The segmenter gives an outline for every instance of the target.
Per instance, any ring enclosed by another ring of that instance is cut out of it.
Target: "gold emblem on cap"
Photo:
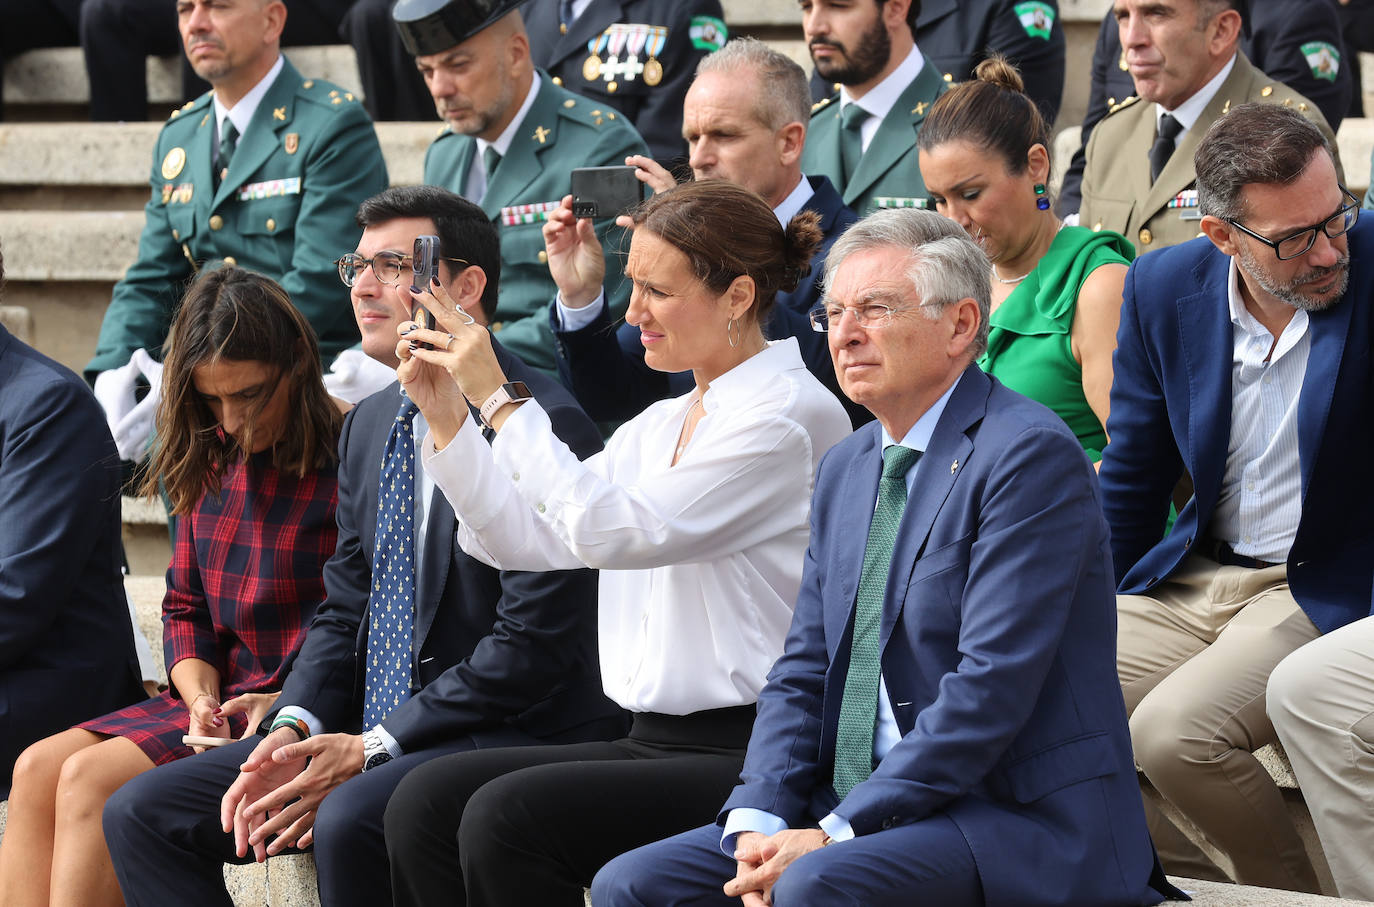
[[[274,120],[283,121],[286,119],[285,112],[285,106],[274,108],[272,115]]]
[[[212,230],[217,231],[223,227],[223,218],[219,215],[212,215],[209,220],[209,225]]]
[[[532,137],[538,141],[541,145],[546,143],[547,138],[552,131],[541,125],[538,125],[535,130]]]
[[[1142,228],[1139,233],[1140,242],[1145,245],[1151,244],[1153,240],[1153,236],[1151,232],[1148,228]]]
[[[298,150],[299,144],[299,134],[293,132],[286,135],[284,139],[284,149],[287,154],[294,154]]]
[[[656,59],[651,57],[644,65],[642,76],[646,85],[655,86],[659,84],[663,78],[664,72],[661,62]]]
[[[582,69],[582,73],[585,80],[592,81],[598,79],[601,73],[602,66],[602,62],[598,54],[592,53],[584,63]]]
[[[161,173],[164,179],[174,179],[180,174],[184,167],[186,160],[186,153],[183,147],[177,146],[170,150],[165,157],[161,166]]]

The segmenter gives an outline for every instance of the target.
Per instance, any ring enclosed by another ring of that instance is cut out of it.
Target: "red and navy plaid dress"
[[[278,691],[324,593],[322,569],[336,547],[337,474],[333,466],[299,478],[281,473],[271,465],[270,453],[261,453],[228,469],[219,496],[205,494],[189,516],[177,520],[173,557],[167,573],[167,591],[163,602],[164,648],[168,670],[183,658],[195,657],[214,665],[220,672],[222,701],[243,693]],[[187,706],[170,692],[79,725],[87,731],[130,738],[157,765],[193,754],[180,740],[190,724]],[[245,716],[231,715],[231,732],[236,738],[245,732]]]

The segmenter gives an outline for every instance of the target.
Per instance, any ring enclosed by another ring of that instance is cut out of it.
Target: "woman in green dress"
[[[1134,249],[1120,234],[1064,225],[1055,215],[1046,187],[1050,170],[1048,125],[1024,91],[1019,73],[1003,58],[994,56],[978,65],[973,80],[955,86],[934,103],[918,138],[920,172],[939,212],[961,224],[986,253],[991,263],[992,308],[988,348],[978,364],[1005,384],[1053,409],[1072,429],[1091,460],[1098,461],[1105,443],[1114,347],[1125,275]]]

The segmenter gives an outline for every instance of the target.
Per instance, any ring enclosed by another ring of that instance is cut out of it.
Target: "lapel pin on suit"
[[[950,474],[953,475],[955,474],[959,466],[959,462],[956,458],[952,463],[950,469]]]

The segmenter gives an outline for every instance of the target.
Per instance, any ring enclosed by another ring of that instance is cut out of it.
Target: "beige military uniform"
[[[1317,106],[1281,83],[1273,81],[1238,51],[1232,70],[1193,127],[1180,137],[1175,151],[1153,185],[1150,180],[1149,151],[1156,138],[1156,105],[1133,98],[1114,107],[1093,131],[1087,145],[1079,223],[1095,230],[1114,230],[1128,237],[1139,254],[1187,241],[1200,234],[1193,157],[1210,124],[1233,107],[1253,100],[1291,106],[1319,126],[1335,151],[1335,137]]]

